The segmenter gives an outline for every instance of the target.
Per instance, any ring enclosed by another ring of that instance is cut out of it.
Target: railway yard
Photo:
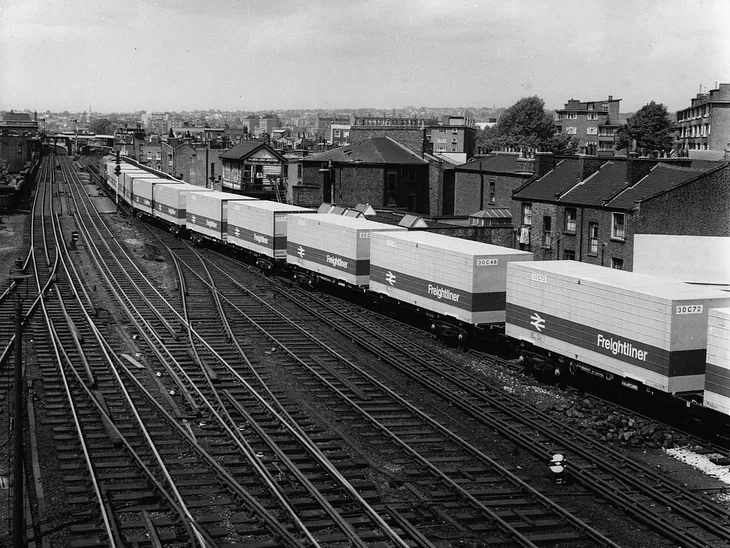
[[[17,288],[4,281],[0,318],[2,408],[0,446],[4,463],[13,463],[13,318],[18,296],[25,316],[23,345],[24,385],[25,543],[30,546],[164,546],[257,547],[280,546],[379,546],[730,547],[729,485],[672,457],[668,451],[691,450],[714,457],[718,469],[727,471],[727,450],[573,390],[543,385],[521,374],[518,365],[489,355],[450,348],[414,327],[326,292],[305,290],[282,277],[269,277],[236,256],[189,243],[145,222],[116,213],[86,160],[48,154],[43,158],[31,216],[15,216],[0,236],[2,265],[21,254],[30,277]],[[13,489],[3,489],[0,511],[9,531],[0,537],[0,545],[11,546]],[[564,481],[558,482],[547,466],[555,453],[566,455]]]

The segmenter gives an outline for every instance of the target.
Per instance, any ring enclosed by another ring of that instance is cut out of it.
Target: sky
[[[147,111],[329,109],[428,107],[507,107],[526,96],[540,96],[548,109],[561,108],[571,98],[585,101],[621,98],[621,112],[632,112],[651,101],[665,104],[671,112],[688,107],[693,96],[730,80],[730,0],[484,0],[480,1],[442,0],[129,0],[118,3],[94,0],[0,0],[0,110],[124,112]]]

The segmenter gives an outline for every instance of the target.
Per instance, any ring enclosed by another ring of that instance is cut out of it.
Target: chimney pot
[[[613,100],[613,96],[611,95],[608,96],[608,101],[612,101]]]

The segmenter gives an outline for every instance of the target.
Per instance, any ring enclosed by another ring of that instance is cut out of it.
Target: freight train
[[[669,281],[573,261],[533,261],[532,253],[375,222],[362,217],[321,213],[311,209],[203,188],[156,175],[137,166],[121,163],[119,176],[115,175],[116,162],[109,160],[106,165],[108,187],[138,216],[158,220],[174,233],[184,235],[197,243],[208,241],[250,255],[265,272],[287,272],[300,283],[314,288],[321,281],[353,289],[377,302],[390,303],[428,317],[433,330],[458,338],[489,337],[510,345],[525,365],[558,376],[588,376],[634,391],[665,396],[722,419],[730,416],[730,293],[717,289]]]

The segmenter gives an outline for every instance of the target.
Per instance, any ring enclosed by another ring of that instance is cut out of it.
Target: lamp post
[[[11,279],[16,285],[17,300],[15,314],[15,349],[14,379],[15,393],[14,420],[14,484],[13,491],[14,495],[13,508],[13,547],[23,546],[24,515],[23,432],[23,395],[22,332],[22,301],[19,287],[21,282],[31,276],[25,273],[22,264],[22,259],[16,259],[15,267],[11,273]]]

